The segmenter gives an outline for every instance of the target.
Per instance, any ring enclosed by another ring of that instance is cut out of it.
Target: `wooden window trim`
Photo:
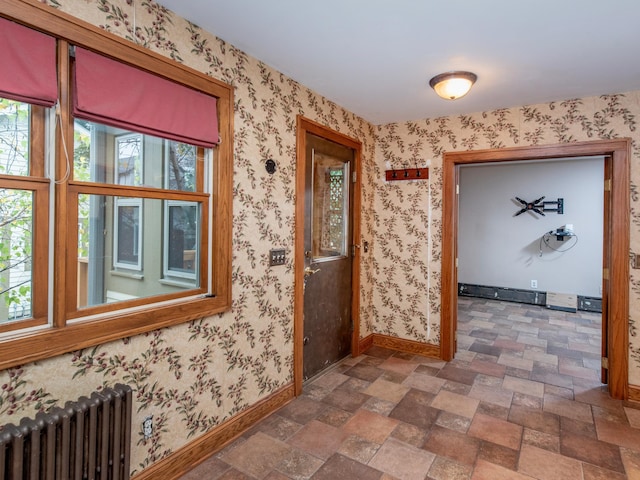
[[[68,82],[69,60],[66,54],[69,45],[77,45],[109,56],[115,59],[164,76],[174,81],[217,97],[220,143],[214,153],[212,207],[204,219],[203,229],[209,230],[208,220],[216,219],[212,235],[212,259],[202,259],[201,267],[208,268],[207,261],[214,261],[211,283],[215,296],[202,295],[188,300],[164,302],[124,314],[120,313],[92,319],[68,320],[68,295],[54,295],[53,325],[29,332],[16,332],[0,338],[0,368],[6,368],[170,326],[228,310],[231,305],[231,259],[233,108],[233,90],[231,86],[149,50],[134,44],[65,13],[42,4],[36,0],[3,0],[1,16],[54,36],[58,38],[58,71],[62,83]],[[66,204],[67,195],[75,195],[82,182],[70,182],[57,185],[54,236],[57,245],[63,244],[72,213]],[[75,276],[69,264],[76,264],[76,259],[67,259],[65,251],[56,252],[54,263],[54,285],[68,285]],[[68,88],[62,87],[60,94],[60,116],[63,125],[71,125],[71,108]],[[56,155],[58,159],[64,156],[60,128],[56,128]],[[58,160],[56,178],[64,178],[65,166]],[[73,145],[73,131],[64,131],[67,145]],[[46,259],[42,264],[48,266]]]

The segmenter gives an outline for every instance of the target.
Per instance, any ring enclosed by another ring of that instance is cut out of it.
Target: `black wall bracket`
[[[543,196],[531,202],[527,202],[519,197],[515,197],[517,201],[521,203],[524,206],[513,216],[517,216],[525,212],[530,211],[545,217],[545,212],[555,212],[559,214],[564,214],[564,198],[559,198],[555,201],[544,201],[545,196]]]

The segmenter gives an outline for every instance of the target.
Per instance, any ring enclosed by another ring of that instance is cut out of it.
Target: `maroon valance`
[[[0,67],[3,71],[0,75],[0,97],[49,107],[54,105],[57,101],[56,38],[0,17]]]
[[[206,147],[212,147],[219,143],[216,98],[159,76],[81,48],[77,47],[74,65],[74,115],[80,118],[151,135]]]

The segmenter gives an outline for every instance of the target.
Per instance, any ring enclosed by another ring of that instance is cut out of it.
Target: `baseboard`
[[[374,334],[371,334],[359,340],[359,352],[360,354],[365,353],[372,345],[373,347],[373,340]]]
[[[290,384],[248,408],[248,409],[237,415],[174,452],[133,477],[132,480],[177,479],[202,462],[264,418],[286,404],[294,398],[294,385]]]
[[[367,348],[374,346],[378,346],[402,352],[425,356],[425,357],[440,358],[440,346],[409,340],[399,338],[375,333],[366,338],[372,337]],[[362,349],[363,354],[366,350]]]
[[[519,289],[472,284],[458,283],[458,295],[462,296],[491,299],[543,306],[547,304],[547,291]],[[597,313],[602,313],[602,298],[578,295],[577,296],[577,310],[587,311]],[[576,308],[570,308],[562,306],[547,306],[552,309],[570,312],[575,312]]]
[[[630,385],[628,385],[628,399],[632,401],[639,402],[640,402],[640,386]]]

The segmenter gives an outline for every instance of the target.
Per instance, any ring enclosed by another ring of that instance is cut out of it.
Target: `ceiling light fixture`
[[[462,97],[467,94],[477,79],[477,75],[473,73],[465,71],[454,71],[452,72],[448,72],[437,75],[430,80],[429,84],[441,98],[449,100],[455,100]]]

